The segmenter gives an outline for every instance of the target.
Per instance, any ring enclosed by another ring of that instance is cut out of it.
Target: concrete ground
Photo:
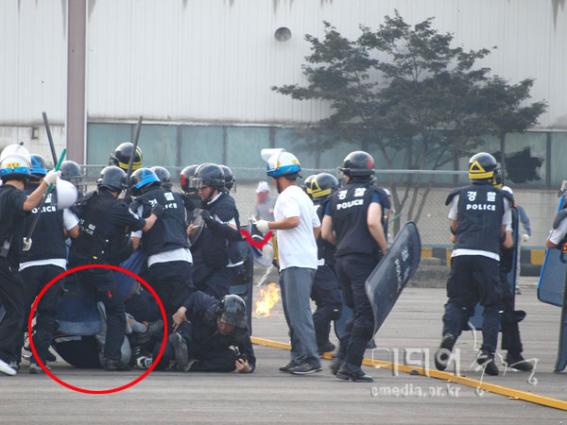
[[[105,396],[79,394],[63,388],[45,376],[29,375],[25,367],[17,377],[0,377],[0,424],[106,424],[245,424],[256,423],[393,424],[557,424],[567,424],[567,412],[547,408],[489,393],[479,396],[474,389],[429,378],[401,374],[395,377],[390,370],[366,369],[376,379],[373,384],[348,383],[338,380],[328,372],[328,362],[324,361],[324,371],[320,374],[302,377],[278,373],[277,368],[288,361],[288,352],[257,346],[258,368],[252,375],[154,373],[137,386],[120,393]],[[552,374],[557,346],[559,308],[539,303],[532,283],[522,280],[522,294],[517,299],[518,307],[529,312],[526,321],[521,325],[526,357],[539,359],[536,372],[537,385],[529,384],[527,374],[508,372],[506,376],[490,377],[487,381],[560,399],[567,400],[567,374]],[[414,348],[434,350],[439,342],[442,308],[446,296],[441,289],[407,288],[376,338],[379,347],[395,349]],[[61,379],[78,386],[99,389],[120,385],[136,377],[140,372],[111,373],[73,369],[63,364],[56,364],[53,369]],[[256,336],[286,341],[286,329],[280,304],[271,317],[254,319],[254,332]],[[470,377],[481,377],[470,365],[473,360],[473,339],[469,331],[462,336],[458,346],[462,352],[462,373]],[[375,357],[391,360],[390,356],[383,352]]]

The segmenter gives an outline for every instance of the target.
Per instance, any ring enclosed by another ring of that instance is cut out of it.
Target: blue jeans
[[[306,362],[315,367],[320,367],[320,360],[318,355],[315,332],[310,305],[310,297],[315,273],[315,269],[295,267],[283,269],[280,273],[279,283],[281,288],[284,313],[290,331],[291,345],[291,362],[295,364],[300,364]]]

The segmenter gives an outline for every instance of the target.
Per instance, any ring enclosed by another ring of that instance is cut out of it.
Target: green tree
[[[320,100],[330,104],[331,114],[310,128],[313,137],[326,140],[324,144],[311,144],[311,148],[321,150],[345,141],[365,150],[377,151],[388,169],[398,168],[411,170],[438,169],[456,164],[461,157],[470,155],[481,142],[483,136],[494,134],[500,136],[512,131],[522,131],[536,123],[538,117],[545,109],[545,104],[540,102],[522,106],[529,97],[532,80],[525,80],[515,85],[510,85],[500,78],[490,76],[490,68],[476,66],[478,61],[490,53],[489,49],[467,51],[460,47],[453,47],[453,34],[439,32],[433,28],[433,17],[411,26],[396,12],[393,17],[385,16],[384,22],[375,30],[362,26],[359,38],[350,40],[343,36],[329,22],[324,22],[325,30],[322,39],[306,34],[311,50],[302,69],[308,85],[294,84],[271,88],[277,92],[299,100]],[[402,212],[405,220],[418,221],[435,177],[411,174],[392,180],[391,185],[394,207],[398,213]]]

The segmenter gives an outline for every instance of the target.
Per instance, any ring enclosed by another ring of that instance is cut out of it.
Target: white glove
[[[268,233],[270,230],[269,226],[269,222],[265,220],[259,220],[255,223],[257,230],[263,234],[264,234]]]
[[[530,236],[529,235],[524,233],[521,238],[522,240],[522,242],[526,242],[530,240]]]
[[[51,170],[45,175],[44,180],[48,185],[54,185],[57,181],[61,173],[60,171]]]

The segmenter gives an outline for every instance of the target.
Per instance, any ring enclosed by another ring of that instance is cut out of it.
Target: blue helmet
[[[160,180],[154,171],[149,168],[140,168],[133,173],[130,180],[130,186],[133,194],[136,195],[143,193],[143,191],[151,186],[156,185],[160,185]]]
[[[41,177],[45,176],[47,173],[47,167],[46,162],[42,156],[35,154],[34,153],[31,157],[31,170],[30,170],[32,177],[40,178]]]
[[[301,165],[299,161],[296,156],[286,151],[282,151],[271,156],[267,161],[267,175],[271,177],[278,177],[297,174],[301,171]]]

